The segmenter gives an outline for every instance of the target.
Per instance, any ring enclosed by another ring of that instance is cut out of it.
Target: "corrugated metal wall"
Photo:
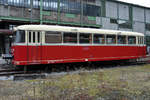
[[[118,4],[119,6],[119,19],[129,20],[129,6],[128,5]]]
[[[150,8],[149,10],[147,9],[145,10],[146,16],[146,22],[149,23],[150,23]]]
[[[144,22],[144,9],[142,8],[137,7],[133,7],[133,20],[135,21],[139,21]]]
[[[134,22],[133,25],[133,31],[138,32],[144,33],[145,31],[145,23],[141,22]]]
[[[102,21],[102,25],[103,27],[101,28],[106,29],[112,29],[117,30],[118,29],[118,25],[114,23],[110,23],[110,18],[104,18],[103,16]]]
[[[111,2],[106,2],[106,17],[118,18],[117,13],[118,9],[117,11],[117,3]]]

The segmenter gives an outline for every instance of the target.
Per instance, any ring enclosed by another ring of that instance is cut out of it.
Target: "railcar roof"
[[[123,35],[140,36],[144,36],[144,34],[136,32],[123,31],[113,30],[97,29],[92,28],[88,28],[72,27],[65,26],[51,25],[20,25],[22,26],[15,27],[14,30],[26,30],[41,31],[56,31],[71,32],[75,32],[86,33],[90,33],[105,34],[116,34]]]

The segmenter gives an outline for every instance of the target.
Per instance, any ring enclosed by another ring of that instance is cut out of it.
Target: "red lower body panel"
[[[61,63],[77,62],[96,61],[116,60],[130,59],[134,59],[147,56],[146,55],[146,46],[64,46],[60,45],[62,46],[13,46],[14,51],[13,56],[14,54],[13,64],[18,65],[25,65],[42,64]]]

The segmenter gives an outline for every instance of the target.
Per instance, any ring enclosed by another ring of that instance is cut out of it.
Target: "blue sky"
[[[148,7],[150,7],[150,0],[117,0],[119,1],[128,2],[126,3],[131,3],[143,6]]]

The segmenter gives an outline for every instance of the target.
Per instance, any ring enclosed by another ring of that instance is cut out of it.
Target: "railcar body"
[[[139,58],[147,56],[146,55],[146,46],[144,43],[144,35],[141,33],[134,32],[118,31],[110,30],[94,29],[86,28],[70,27],[62,26],[42,25],[23,25],[15,28],[14,42],[12,46],[13,64],[16,65],[25,65],[42,64],[63,63],[78,62],[97,61],[116,60],[131,59],[135,59]]]

